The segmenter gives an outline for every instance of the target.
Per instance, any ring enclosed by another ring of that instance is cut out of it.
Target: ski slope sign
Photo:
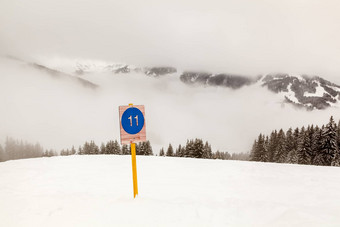
[[[128,105],[130,106],[119,106],[120,129],[120,132],[121,144],[129,144],[138,142],[142,142],[146,141],[146,137],[145,116],[145,110],[144,105],[137,105],[135,106],[131,104]]]

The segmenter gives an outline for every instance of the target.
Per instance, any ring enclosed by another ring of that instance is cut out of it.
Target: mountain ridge
[[[304,108],[308,110],[321,110],[330,107],[337,107],[340,102],[340,86],[325,79],[319,76],[298,75],[283,73],[271,73],[254,77],[234,74],[222,73],[213,73],[198,71],[181,71],[174,67],[170,66],[137,67],[132,65],[121,63],[111,63],[96,61],[76,61],[75,64],[71,64],[70,71],[63,71],[61,66],[56,67],[39,63],[27,63],[36,68],[46,71],[52,75],[64,75],[76,77],[84,86],[88,86],[95,89],[99,86],[80,77],[85,74],[102,73],[122,74],[139,73],[151,77],[158,78],[164,76],[170,76],[175,75],[179,77],[179,81],[190,86],[217,87],[222,87],[236,90],[244,87],[258,85],[282,97],[282,103],[288,103],[299,108]]]

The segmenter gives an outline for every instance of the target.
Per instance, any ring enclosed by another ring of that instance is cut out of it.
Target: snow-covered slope
[[[177,72],[177,68],[165,66],[151,67],[139,67],[131,65],[124,63],[111,62],[95,60],[83,59],[77,59],[55,58],[51,58],[49,59],[41,59],[36,61],[46,66],[47,67],[77,76],[87,74],[99,74],[108,73],[119,74],[138,73],[142,73],[146,75],[154,77],[158,77],[164,75],[172,74]]]
[[[261,78],[262,86],[267,88],[272,91],[279,94],[289,102],[297,106],[302,107],[306,107],[309,109],[324,109],[331,106],[338,106],[340,99],[340,86],[316,76],[311,77],[307,76],[292,75],[284,74],[278,74],[270,75],[270,74]]]
[[[11,161],[0,163],[0,226],[168,226],[311,226],[337,226],[340,222],[340,192],[340,168],[232,161],[208,160],[156,157],[137,157],[139,197],[133,200],[130,156],[115,156],[73,156]]]
[[[32,69],[42,72],[56,79],[67,80],[72,82],[78,85],[89,88],[94,89],[98,87],[97,85],[89,81],[84,79],[77,76],[72,73],[68,73],[67,70],[63,69],[59,70],[57,68],[59,67],[50,67],[40,63],[26,61],[16,57],[12,56],[7,56],[7,58],[0,58],[0,64],[4,64],[3,63],[12,65],[15,64],[17,68],[20,68],[24,66],[28,66]],[[30,70],[29,68],[28,71]]]

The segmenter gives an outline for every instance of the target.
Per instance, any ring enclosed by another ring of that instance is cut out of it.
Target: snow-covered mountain
[[[206,86],[220,86],[234,89],[257,84],[264,88],[266,88],[282,97],[282,102],[290,103],[298,107],[308,108],[308,110],[319,109],[325,109],[332,106],[338,106],[340,99],[340,86],[317,76],[278,74],[269,74],[257,77],[249,77],[236,75],[222,74],[197,73],[193,72],[183,72],[180,77],[181,81],[187,84],[196,84]]]
[[[239,89],[246,86],[257,86],[268,89],[278,96],[282,103],[288,103],[297,107],[309,110],[319,109],[320,110],[330,107],[335,107],[339,106],[340,98],[340,86],[324,79],[318,76],[298,75],[282,74],[283,73],[260,75],[262,76],[246,76],[221,73],[216,74],[204,72],[185,71],[179,70],[174,67],[167,66],[149,67],[138,67],[122,63],[112,63],[100,61],[82,60],[71,61],[66,59],[55,61],[48,61],[28,62],[12,57],[12,59],[23,62],[34,68],[45,72],[49,75],[56,78],[68,78],[83,86],[88,87],[93,89],[98,87],[98,85],[83,75],[96,74],[123,74],[127,75],[132,73],[145,75],[151,77],[158,78],[162,76],[177,76],[179,81],[190,86],[217,87],[221,87],[233,89]]]
[[[26,61],[22,59],[12,56],[7,56],[7,58],[15,62],[27,65],[35,70],[40,71],[56,79],[66,79],[71,81],[77,84],[87,88],[94,89],[98,88],[98,85],[83,78],[74,75],[74,73],[68,73],[67,70],[63,69],[58,69],[58,67],[55,67],[41,63]]]
[[[291,75],[275,75],[256,77],[241,76],[237,75],[188,72],[181,69],[170,67],[151,67],[147,68],[128,66],[131,72],[112,72],[113,67],[105,67],[111,63],[47,57],[43,59],[27,59],[23,60],[0,58],[0,98],[2,104],[0,124],[0,137],[4,139],[8,135],[30,141],[40,141],[44,147],[55,147],[61,149],[82,144],[86,141],[93,140],[99,143],[119,138],[117,107],[128,103],[143,104],[147,107],[148,123],[147,135],[156,152],[170,142],[174,146],[185,143],[186,139],[199,138],[210,142],[215,150],[234,152],[248,152],[253,141],[261,133],[267,133],[277,128],[301,127],[312,123],[321,125],[328,120],[331,115],[337,116],[339,108],[333,107],[325,108],[331,103],[336,106],[339,101],[331,102],[338,94],[338,86],[319,78],[310,79]],[[87,71],[80,74],[76,72],[80,66]],[[302,106],[315,110],[309,111],[294,106]]]
[[[267,88],[270,90],[283,96],[286,101],[300,107],[306,107],[309,109],[324,109],[331,106],[335,106],[339,104],[340,98],[340,86],[330,82],[320,77],[316,76],[310,77],[305,75],[303,76],[294,76],[286,74],[277,74],[275,75],[267,75],[261,78],[262,86]]]
[[[138,67],[131,65],[120,63],[116,63],[94,62],[79,62],[79,61],[75,64],[75,68],[74,72],[79,75],[81,75],[85,73],[112,73],[116,74],[123,73],[133,73],[131,72],[139,73],[143,73],[147,75],[156,77],[169,74],[176,73],[177,69],[173,67]]]
[[[111,63],[99,61],[78,60],[74,61],[64,61],[63,64],[47,64],[43,67],[41,63],[35,65],[36,67],[53,70],[63,71],[80,79],[85,74],[109,73],[116,74],[121,74],[138,73],[157,78],[163,76],[177,76],[182,83],[193,86],[202,86],[206,87],[213,86],[223,87],[233,89],[238,89],[247,86],[259,86],[268,89],[280,97],[282,103],[289,103],[297,107],[305,108],[309,110],[318,109],[324,109],[331,107],[338,106],[340,99],[340,86],[317,76],[281,74],[268,74],[260,76],[246,76],[221,73],[216,74],[204,72],[182,71],[170,66],[150,67],[138,67],[131,65],[120,63]]]

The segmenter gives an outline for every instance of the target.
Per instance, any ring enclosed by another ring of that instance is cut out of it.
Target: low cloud
[[[98,143],[114,139],[119,139],[119,127],[118,106],[131,103],[145,105],[146,111],[147,134],[148,138],[152,143],[156,152],[163,146],[167,146],[170,142],[174,145],[185,144],[186,140],[197,137],[209,141],[213,146],[214,150],[233,152],[247,152],[259,133],[269,133],[274,129],[294,127],[310,124],[326,124],[331,114],[336,114],[337,109],[328,109],[324,111],[314,111],[310,112],[295,109],[289,105],[283,106],[281,97],[259,86],[246,86],[238,90],[234,90],[218,87],[192,87],[181,83],[177,75],[172,75],[159,78],[154,78],[141,74],[134,73],[128,74],[116,74],[108,73],[86,74],[81,77],[101,86],[95,90],[87,88],[72,80],[54,78],[23,63],[11,60],[3,60],[1,65],[0,90],[1,103],[0,134],[3,139],[7,135],[31,141],[39,141],[47,148],[62,148],[81,145],[87,140],[94,140]]]
[[[27,2],[14,0],[2,2],[0,9],[0,49],[7,54],[20,55],[26,58],[38,55],[88,58],[124,62],[141,66],[170,65],[187,70],[202,70],[216,72],[227,72],[236,74],[255,75],[273,72],[281,72],[318,75],[340,82],[340,46],[339,42],[340,34],[338,27],[340,4],[335,0],[318,0],[311,1],[297,0],[276,1],[274,5],[271,1],[231,0],[225,1],[215,0],[207,2],[199,2],[190,0],[178,1],[157,1],[151,0],[141,1],[100,1],[102,2],[73,0],[69,1],[38,0]]]
[[[71,58],[97,59],[112,62],[123,62],[140,66],[174,66],[181,70],[201,70],[216,73],[228,73],[254,76],[271,72],[280,72],[319,75],[340,85],[340,33],[338,27],[340,4],[335,0],[324,1],[320,0],[310,1],[299,0],[273,1],[237,0],[200,2],[190,0],[180,1],[104,1],[98,2],[87,0],[58,1],[50,0],[20,1],[14,0],[1,2],[0,13],[0,54],[11,54],[29,61]],[[14,63],[8,60],[1,60],[0,90],[1,98],[0,135],[4,138],[7,134],[32,141],[40,141],[47,147],[62,147],[81,144],[86,140],[93,139],[99,142],[118,137],[118,106],[130,103],[146,105],[148,135],[151,141],[158,147],[171,143],[185,143],[187,138],[200,137],[211,142],[215,149],[233,152],[247,151],[259,132],[269,133],[271,129],[295,127],[312,123],[324,124],[335,110],[305,112],[288,106],[282,108],[275,95],[264,89],[245,87],[237,91],[221,88],[188,87],[173,77],[154,79],[139,74],[121,75],[89,75],[89,79],[102,87],[94,92],[65,80],[56,80],[21,63]]]

